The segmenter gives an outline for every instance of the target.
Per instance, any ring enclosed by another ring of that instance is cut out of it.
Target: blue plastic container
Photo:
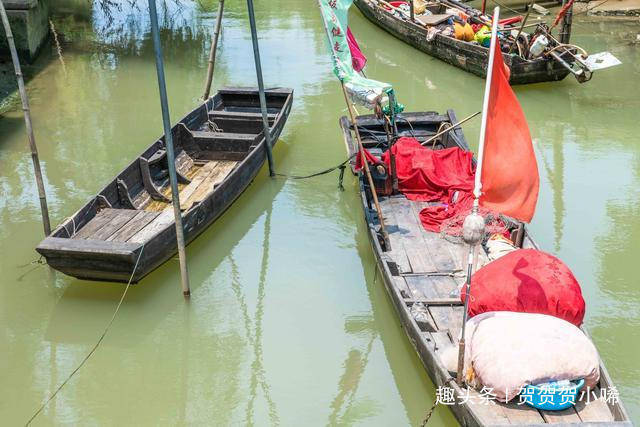
[[[530,406],[543,410],[558,411],[566,409],[574,405],[577,401],[578,393],[584,385],[584,379],[574,381],[552,382],[542,384],[526,386],[520,395],[521,401],[526,403]]]

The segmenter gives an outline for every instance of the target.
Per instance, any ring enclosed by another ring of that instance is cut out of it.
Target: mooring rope
[[[421,427],[425,427],[426,426],[434,411],[438,403],[438,400],[436,399],[430,410],[428,412],[420,425]]]
[[[338,185],[339,189],[344,191],[344,188],[342,184],[344,175],[344,171],[347,163],[353,159],[357,154],[357,152],[350,156],[345,160],[339,164],[330,168],[304,176],[289,174],[275,173],[275,177],[276,176],[294,179],[298,180],[311,178],[327,174],[336,170],[340,170],[339,180]]]
[[[133,279],[135,272],[136,272],[139,261],[144,250],[144,244],[143,244],[129,279],[122,295],[110,320],[96,343],[80,363],[58,387],[54,392],[38,409],[25,424],[27,426],[41,413],[51,400],[53,400],[59,392],[82,367],[95,352],[107,334],[117,315]]]

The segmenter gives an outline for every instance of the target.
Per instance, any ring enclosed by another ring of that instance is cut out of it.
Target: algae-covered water
[[[186,249],[193,288],[190,303],[181,297],[177,259],[168,262],[130,290],[102,346],[35,420],[34,425],[153,425],[194,424],[321,425],[326,424],[417,425],[431,406],[436,392],[396,319],[379,277],[377,281],[353,177],[346,176],[344,193],[338,190],[336,173],[308,180],[270,179],[265,169],[226,214]],[[581,283],[587,304],[586,324],[633,419],[640,422],[640,343],[640,290],[636,272],[640,251],[640,147],[637,136],[640,105],[638,23],[591,21],[579,14],[574,25],[574,40],[591,52],[609,50],[623,61],[622,66],[596,74],[591,82],[580,86],[574,79],[515,88],[531,126],[541,174],[541,194],[532,230],[541,246],[566,260]],[[146,3],[65,0],[57,2],[53,21],[63,41],[64,68],[53,48],[47,48],[32,69],[28,87],[53,224],[69,216],[161,133],[161,120]],[[43,236],[36,189],[20,111],[11,111],[0,118],[0,418],[5,425],[23,424],[84,358],[107,324],[124,289],[122,285],[75,280],[37,264],[34,248]],[[312,1],[276,0],[255,2],[266,86],[293,86],[296,104],[274,153],[278,172],[302,175],[338,164],[346,157],[337,122],[346,109],[331,67],[317,6]],[[483,81],[410,48],[366,21],[358,11],[351,11],[351,26],[369,60],[367,75],[393,83],[401,101],[410,110],[443,110],[454,107],[461,118],[480,109]],[[217,1],[159,1],[171,114],[174,121],[199,104]],[[256,84],[245,1],[227,1],[214,87]],[[429,425],[453,425],[455,420],[447,408],[438,407]],[[479,128],[477,119],[464,129],[470,142],[475,147]]]

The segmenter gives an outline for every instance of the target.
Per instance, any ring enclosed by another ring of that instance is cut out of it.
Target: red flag
[[[347,40],[350,51],[352,58],[352,66],[356,72],[360,72],[364,67],[367,61],[367,59],[360,49],[358,44],[350,29],[351,28],[347,28]]]
[[[504,63],[498,41],[496,42],[487,115],[484,153],[481,177],[482,186],[481,205],[493,211],[499,212],[525,222],[530,222],[534,214],[539,190],[539,175],[531,138],[527,122],[515,95],[509,84],[509,70]]]

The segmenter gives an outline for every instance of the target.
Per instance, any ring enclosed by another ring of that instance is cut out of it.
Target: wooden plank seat
[[[218,118],[226,118],[249,119],[253,119],[262,120],[262,116],[261,112],[252,112],[237,111],[219,110],[209,111],[209,117]],[[277,117],[277,113],[268,113],[267,116],[270,121],[275,119]]]
[[[247,151],[256,143],[258,135],[249,133],[214,132],[208,131],[191,131],[193,138],[193,140],[201,151],[209,151],[213,152],[228,151]]]

